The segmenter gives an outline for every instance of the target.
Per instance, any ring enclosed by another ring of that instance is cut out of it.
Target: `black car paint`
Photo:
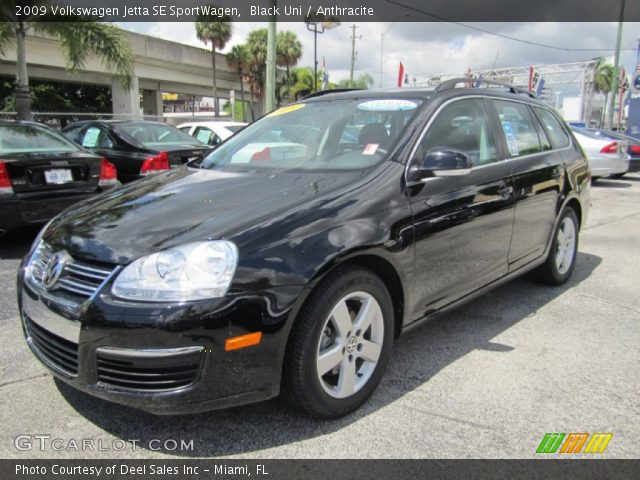
[[[169,165],[173,168],[186,163],[208,152],[211,148],[204,145],[164,145],[160,148],[149,148],[130,137],[121,134],[113,125],[119,125],[125,129],[128,121],[83,121],[71,124],[62,130],[69,138],[82,145],[82,139],[87,130],[92,127],[101,129],[113,144],[112,148],[101,147],[89,148],[95,153],[105,158],[116,166],[118,174],[118,180],[123,183],[127,183],[142,178],[140,171],[144,160],[163,151],[169,153]]]
[[[551,246],[551,235],[562,209],[570,202],[584,220],[588,206],[588,165],[574,139],[570,149],[502,161],[460,177],[437,177],[418,182],[408,165],[413,148],[430,119],[446,102],[479,94],[474,89],[446,91],[428,100],[384,161],[364,171],[260,174],[207,171],[182,167],[112,191],[56,218],[44,234],[44,241],[81,259],[124,266],[139,256],[191,241],[225,239],[233,241],[239,249],[239,264],[228,295],[221,299],[168,305],[121,301],[110,294],[111,279],[93,301],[71,311],[59,308],[24,285],[21,267],[19,303],[34,302],[82,323],[80,346],[83,359],[79,378],[59,377],[78,388],[107,399],[158,413],[192,412],[268,399],[278,394],[284,353],[292,324],[310,291],[328,272],[348,262],[366,266],[381,275],[395,298],[396,332],[438,314],[542,263]],[[203,366],[198,382],[180,391],[149,395],[101,386],[95,376],[95,349],[102,345],[143,348],[203,345]],[[254,331],[264,332],[260,345],[233,352],[223,352],[224,339]],[[386,95],[379,92],[346,92],[335,97],[373,97]],[[497,140],[500,158],[507,158],[504,142]],[[414,97],[416,92],[398,91],[393,97]],[[496,93],[488,96],[513,100],[515,95]]]

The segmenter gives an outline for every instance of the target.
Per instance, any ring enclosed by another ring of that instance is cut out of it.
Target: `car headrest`
[[[383,145],[387,143],[389,139],[389,135],[386,128],[383,124],[379,123],[371,123],[373,124],[368,124],[362,127],[359,134],[359,142],[361,145],[374,144]]]

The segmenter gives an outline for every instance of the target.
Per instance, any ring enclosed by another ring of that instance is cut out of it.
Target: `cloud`
[[[443,73],[465,73],[467,69],[478,70],[493,67],[509,67],[582,61],[601,56],[612,56],[614,52],[617,24],[609,22],[593,23],[468,23],[472,27],[533,42],[565,48],[581,48],[608,49],[604,51],[564,51],[518,42],[448,22],[418,23],[371,23],[358,23],[356,31],[356,59],[355,74],[370,73],[376,80],[376,87],[380,81],[380,64],[381,36],[384,32],[384,53],[382,65],[383,74],[382,79],[383,86],[388,87],[395,83],[399,62],[403,62],[410,76],[432,75]],[[319,69],[324,56],[332,81],[336,82],[349,76],[351,56],[351,25],[344,24],[317,36]],[[193,23],[121,23],[124,28],[192,45],[203,46],[197,39]],[[621,63],[628,72],[635,71],[635,50],[640,29],[639,23],[624,23],[622,46],[631,50],[621,52]],[[303,56],[299,65],[313,66],[313,35],[303,23],[278,23],[278,29],[294,31],[303,44]],[[244,42],[249,31],[267,24],[235,22],[233,26],[233,37],[225,51],[235,44]]]

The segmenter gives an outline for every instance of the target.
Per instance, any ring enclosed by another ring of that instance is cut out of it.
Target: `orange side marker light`
[[[262,336],[262,332],[255,332],[251,333],[226,339],[225,344],[225,351],[231,351],[240,349],[248,347],[259,344]]]

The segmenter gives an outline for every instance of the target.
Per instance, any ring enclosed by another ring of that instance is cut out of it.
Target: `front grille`
[[[25,316],[25,322],[27,333],[31,341],[37,352],[52,368],[69,376],[77,376],[78,370],[78,345],[54,334],[41,327],[29,318]]]
[[[51,290],[62,290],[79,300],[83,300],[93,295],[107,278],[112,274],[113,268],[103,267],[74,259],[66,264],[60,278]],[[41,287],[45,267],[54,253],[52,247],[42,241],[34,255],[32,265],[33,278]]]
[[[195,381],[200,369],[201,353],[194,353],[173,356],[143,357],[126,356],[121,354],[114,355],[98,350],[97,357],[97,374],[99,382],[111,386],[123,389],[142,391],[158,391],[178,389],[187,386]]]

